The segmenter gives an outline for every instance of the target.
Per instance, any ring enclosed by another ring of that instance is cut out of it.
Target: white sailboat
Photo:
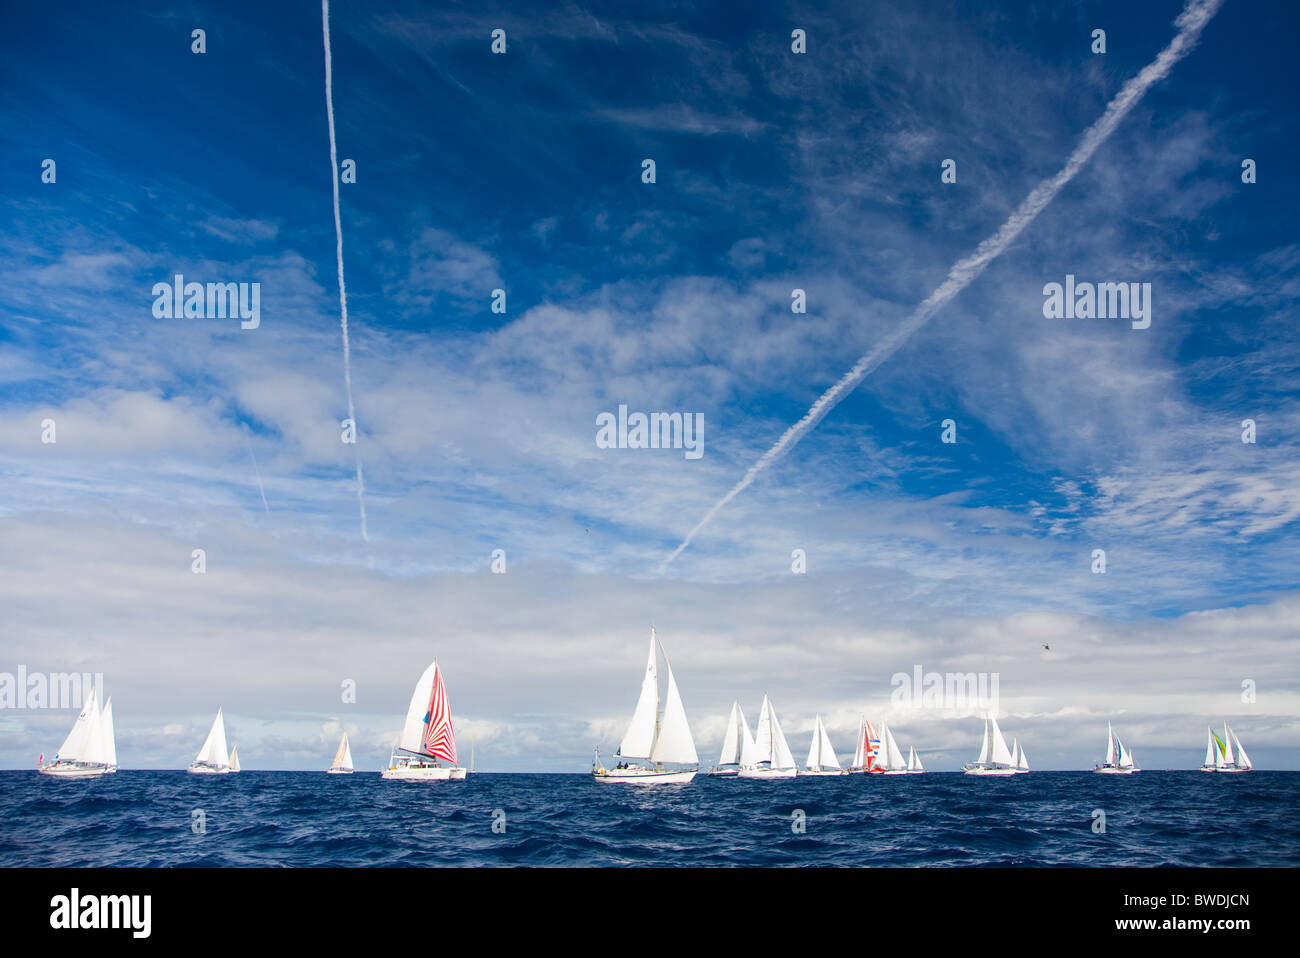
[[[855,752],[853,760],[848,772],[852,774],[863,773],[877,773],[881,771],[879,764],[881,742],[871,724],[866,718],[862,717],[855,747]]]
[[[910,746],[910,750],[907,769],[908,774],[921,774],[926,772],[916,752],[914,746]]]
[[[233,773],[238,772],[241,770],[238,758],[237,746],[232,746],[230,753],[230,771]]]
[[[754,752],[750,764],[742,763],[738,773],[741,778],[778,779],[794,778],[799,772],[771,702],[765,694],[758,722]]]
[[[1108,741],[1106,758],[1104,763],[1095,767],[1095,772],[1105,774],[1131,774],[1139,770],[1132,755],[1113,731],[1111,724],[1108,720]]]
[[[188,772],[196,774],[228,774],[238,770],[237,767],[232,767],[230,754],[228,750],[222,708],[218,712],[208,735],[194,761],[188,768]]]
[[[380,772],[383,778],[389,780],[425,782],[430,781],[465,780],[467,769],[459,767],[449,702],[441,671],[435,659],[422,674],[414,689],[397,747],[390,756],[390,766]]]
[[[641,690],[631,721],[616,753],[619,761],[615,768],[605,769],[597,751],[591,774],[596,782],[644,785],[661,784],[689,784],[698,771],[699,760],[679,692],[667,657],[652,627],[648,659]],[[657,662],[659,654],[663,656],[667,680],[667,695],[661,714]],[[652,763],[648,765],[628,763],[627,759],[640,759]],[[688,769],[667,767],[665,763],[673,765],[693,765]]]
[[[995,718],[987,716],[985,720],[984,734],[980,755],[976,762],[965,765],[962,770],[967,774],[978,775],[1014,775],[1020,773],[1014,757],[1008,747]]]
[[[1223,773],[1244,773],[1252,770],[1251,762],[1234,731],[1232,731],[1225,720],[1224,725],[1224,734],[1215,763],[1215,771]]]
[[[1199,771],[1212,773],[1217,771],[1216,763],[1217,747],[1216,738],[1211,728],[1207,726],[1207,747],[1205,757]]]
[[[353,774],[354,768],[347,733],[344,732],[341,739],[332,764],[326,773],[333,774]]]
[[[743,729],[743,741],[748,742],[748,748],[753,749],[753,739],[738,701],[733,701],[721,752],[717,766],[708,773],[712,777],[737,777],[743,752],[742,735]]]
[[[116,752],[110,699],[102,711],[98,706],[96,689],[92,686],[72,729],[57,752],[53,761],[39,767],[40,773],[66,778],[87,778],[116,772]]]
[[[882,748],[883,754],[880,761],[876,766],[884,775],[904,775],[908,773],[908,764],[904,758],[891,731],[886,723],[882,722]]]
[[[830,776],[846,774],[842,768],[831,744],[826,728],[819,715],[816,715],[809,752],[804,768],[797,771],[800,776]]]
[[[1014,767],[1017,773],[1023,774],[1029,771],[1028,761],[1023,749],[1018,743],[1018,739],[1014,739],[1012,752],[1014,757]]]

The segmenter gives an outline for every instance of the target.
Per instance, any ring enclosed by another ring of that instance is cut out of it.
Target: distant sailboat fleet
[[[926,772],[913,744],[905,758],[888,724],[882,721],[879,734],[868,719],[860,718],[853,759],[847,768],[841,764],[820,713],[814,719],[808,753],[802,767],[797,765],[771,699],[764,694],[755,733],[751,733],[739,701],[732,701],[718,763],[707,775],[714,778],[785,780],[801,777],[860,774],[911,775]],[[634,712],[614,757],[619,760],[613,768],[604,767],[598,748],[590,775],[598,783],[689,785],[699,771],[700,763],[679,690],[665,651],[652,627],[645,671]],[[449,701],[442,672],[435,658],[415,684],[399,740],[381,774],[384,779],[411,782],[464,781],[470,770],[459,765]],[[39,773],[62,778],[93,778],[118,771],[111,698],[100,709],[97,689],[92,686],[73,727],[51,762],[38,761]],[[996,718],[990,714],[985,717],[980,757],[962,767],[964,774],[979,776],[1014,776],[1031,771],[1026,753],[1016,737],[1009,748]],[[223,712],[219,708],[208,735],[187,772],[195,774],[222,775],[240,772],[237,746],[228,747]],[[1241,740],[1225,721],[1221,737],[1210,727],[1201,772],[1244,773],[1254,768]],[[1108,722],[1106,758],[1094,768],[1095,773],[1132,775],[1140,770],[1133,754]],[[355,771],[348,735],[343,733],[328,774],[351,774]],[[660,691],[659,659],[667,680],[663,695]]]

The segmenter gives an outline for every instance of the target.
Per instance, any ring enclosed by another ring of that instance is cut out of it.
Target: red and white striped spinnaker
[[[448,698],[440,669],[435,669],[434,681],[427,712],[424,717],[425,728],[422,743],[425,753],[457,765],[458,761]]]

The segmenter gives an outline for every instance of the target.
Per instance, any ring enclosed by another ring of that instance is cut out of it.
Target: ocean
[[[126,771],[89,781],[58,781],[31,771],[0,771],[0,866],[80,867],[565,866],[1300,866],[1300,771],[1215,775],[1191,771],[1144,771],[1134,776],[1101,776],[1086,772],[1036,772],[1011,778],[979,778],[943,772],[914,776],[853,776],[765,782],[711,779],[702,774],[689,786],[636,787],[596,784],[585,774],[472,774],[464,783],[386,783],[375,772],[336,777],[317,772],[246,771],[229,776],[194,776],[181,771]]]

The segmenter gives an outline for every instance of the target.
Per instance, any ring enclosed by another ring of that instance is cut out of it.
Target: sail
[[[1027,758],[1027,756],[1022,747],[1018,747],[1018,759],[1016,765],[1016,767],[1027,772],[1029,769],[1029,764]]]
[[[772,721],[773,715],[769,700],[765,694],[757,725],[755,749],[755,762],[774,761],[773,748]]]
[[[737,700],[733,702],[719,759],[719,765],[731,765],[738,763],[739,743],[739,706]]]
[[[454,766],[458,764],[457,754],[448,696],[445,687],[441,670],[435,671],[434,682],[428,709],[424,717],[425,727],[422,743],[424,753],[449,762]]]
[[[617,754],[622,757],[649,758],[654,744],[656,721],[659,709],[656,650],[657,641],[652,628],[648,659],[640,694],[632,719],[622,740]]]
[[[756,742],[749,729],[742,710],[738,708],[737,711],[743,738],[740,753],[739,764],[744,767],[752,768],[759,760]]]
[[[1219,767],[1224,767],[1233,766],[1235,762],[1233,750],[1231,742],[1231,732],[1225,720],[1224,727],[1224,734],[1223,739],[1219,741],[1220,748]]]
[[[987,764],[991,762],[991,753],[990,719],[986,717],[983,737],[981,749],[977,764]]]
[[[107,764],[107,745],[104,735],[103,711],[97,708],[89,718],[85,742],[78,760],[86,763]]]
[[[1108,722],[1108,743],[1105,764],[1107,766],[1112,766],[1116,764],[1116,756],[1115,739],[1110,722]]]
[[[81,711],[68,735],[56,753],[57,758],[68,761],[82,761],[90,735],[94,730],[98,717],[98,709],[95,688],[92,686]]]
[[[661,726],[650,757],[651,761],[699,765],[699,760],[684,708],[666,652],[663,657],[668,678],[665,706]]]
[[[922,764],[915,750],[914,746],[910,746],[909,758],[907,766],[909,771],[924,771]]]
[[[237,751],[237,746],[233,746],[230,752],[229,763],[231,770],[236,772],[240,770]]]
[[[856,744],[854,756],[851,767],[859,769],[865,767],[865,760],[866,723],[864,716],[860,721],[860,726]]]
[[[1234,731],[1232,734],[1232,740],[1236,750],[1236,765],[1240,768],[1251,768],[1251,762],[1244,748],[1240,742]]]
[[[811,769],[817,769],[820,765],[821,741],[820,733],[821,731],[821,722],[820,717],[818,714],[815,718],[814,726],[812,730],[809,750],[804,768]]]
[[[771,719],[772,757],[772,767],[782,769],[796,768],[796,764],[780,725],[774,709],[770,708],[769,712]]]
[[[351,768],[350,751],[350,747],[346,732],[342,736],[331,766],[331,768]]]
[[[117,761],[115,739],[115,733],[111,697],[106,702],[100,716],[100,733],[103,743],[103,762],[110,767],[117,767]]]
[[[865,731],[865,755],[866,763],[865,767],[869,770],[879,763],[879,749],[881,743],[869,721],[864,719]]]
[[[1134,759],[1122,741],[1116,738],[1119,750],[1118,765],[1122,768],[1126,768],[1133,767],[1134,763]]]
[[[1215,745],[1212,730],[1207,727],[1207,749],[1204,761],[1202,766],[1213,766],[1215,763]]]
[[[826,727],[818,715],[817,721],[820,731],[820,750],[819,761],[821,766],[832,768],[837,770],[841,769],[840,763],[831,744]]]
[[[437,666],[436,658],[422,674],[413,691],[398,745],[401,750],[413,753],[423,753],[423,740],[427,722],[428,706],[430,705]]]
[[[216,718],[206,739],[195,760],[196,763],[204,763],[219,767],[229,766],[230,762],[224,725],[222,710],[219,709]]]
[[[902,754],[887,724],[882,723],[884,743],[885,760],[884,767],[891,770],[906,768],[906,764]]]
[[[995,764],[1002,765],[1013,765],[1013,759],[997,722],[996,718],[990,717],[989,721],[990,725],[992,745],[990,761]]]

